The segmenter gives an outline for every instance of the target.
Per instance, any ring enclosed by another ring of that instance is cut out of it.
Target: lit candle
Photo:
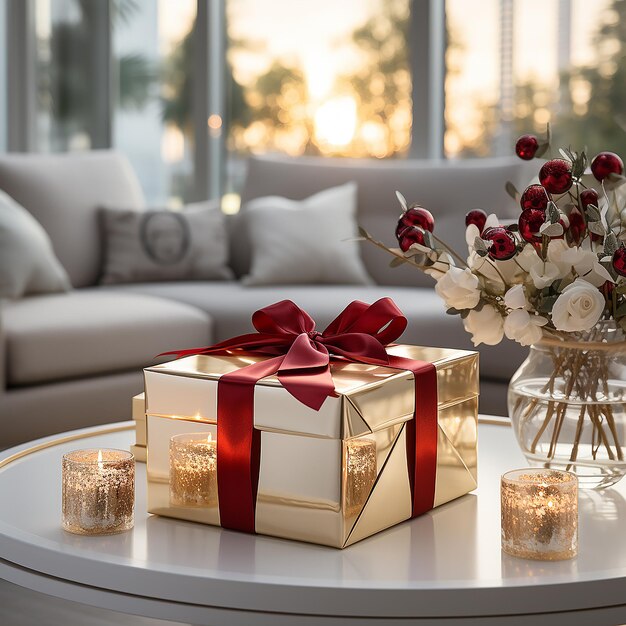
[[[345,516],[349,517],[359,513],[370,494],[375,482],[377,474],[376,447],[375,442],[368,439],[354,439],[346,441],[345,458],[346,472],[345,495]]]
[[[74,451],[64,455],[62,462],[62,523],[64,530],[77,534],[94,535],[118,533],[131,529],[134,523],[135,478],[135,464],[133,455],[127,451],[108,449],[99,450],[90,449]]]
[[[210,433],[193,433],[173,436],[170,441],[170,503],[175,506],[212,507],[217,506],[217,442]]]
[[[570,473],[539,468],[529,468],[509,472],[503,475],[501,481],[501,531],[502,549],[509,554],[523,558],[541,560],[561,560],[576,557],[578,544],[578,482],[576,476]]]

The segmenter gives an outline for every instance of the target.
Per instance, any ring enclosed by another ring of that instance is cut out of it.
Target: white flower
[[[537,289],[541,289],[552,284],[557,279],[562,277],[559,267],[555,264],[548,261],[544,262],[540,258],[538,263],[534,263],[530,268],[530,276],[534,285]]]
[[[577,278],[574,282],[568,285],[554,303],[552,311],[552,321],[556,329],[569,332],[589,330],[597,323],[601,316],[605,306],[604,298],[597,288],[585,280]]]
[[[447,307],[460,310],[473,308],[478,304],[481,294],[477,277],[468,268],[462,269],[455,267],[451,267],[441,278],[437,283],[435,287],[436,292],[444,301]]]
[[[542,336],[542,332],[541,327],[548,323],[547,319],[543,317],[529,314],[526,310],[521,309],[517,309],[510,312],[504,320],[504,333],[509,339],[514,340],[524,346],[530,345],[538,342]]]
[[[463,321],[464,326],[466,331],[472,335],[472,341],[475,347],[482,343],[489,345],[496,345],[503,339],[503,321],[501,316],[497,309],[491,305],[484,305],[481,310],[471,310]]]
[[[573,268],[577,275],[596,287],[600,287],[607,281],[614,282],[611,276],[604,266],[599,263],[597,256],[593,251],[577,247],[572,247],[560,254],[561,263],[568,265]]]
[[[547,255],[548,261],[558,266],[563,276],[566,276],[572,269],[572,265],[563,260],[562,255],[571,249],[571,248],[565,240],[561,239],[553,239],[548,243]]]
[[[524,291],[523,285],[517,284],[511,288],[507,291],[504,297],[504,302],[506,307],[510,309],[523,309],[527,308],[527,302],[526,297]]]

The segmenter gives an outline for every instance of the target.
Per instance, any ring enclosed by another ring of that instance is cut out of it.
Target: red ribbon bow
[[[346,361],[388,366],[414,372],[416,387],[416,414],[407,427],[407,454],[409,461],[409,475],[413,496],[413,517],[433,507],[436,465],[437,431],[437,396],[435,367],[430,363],[388,355],[384,347],[397,339],[406,328],[407,320],[390,298],[383,298],[371,305],[358,301],[353,302],[321,333],[316,331],[314,319],[290,300],[284,300],[255,312],[251,320],[257,332],[241,335],[208,347],[170,352],[178,357],[206,354],[227,354],[235,351],[270,356],[266,360],[251,364],[221,377],[218,384],[217,427],[217,461],[220,522],[223,527],[255,532],[255,510],[260,460],[260,432],[254,429],[254,387],[261,378],[276,374],[285,389],[302,403],[316,410],[320,408],[327,397],[336,395],[330,368],[331,357]],[[421,488],[416,489],[418,471]],[[418,396],[420,406],[418,419]]]

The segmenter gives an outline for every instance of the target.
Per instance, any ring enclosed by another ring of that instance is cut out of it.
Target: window
[[[148,2],[120,2],[112,18],[112,68],[114,91],[114,105],[112,145],[128,156],[138,175],[148,201],[176,206],[181,204],[192,196],[193,180],[194,129],[192,112],[193,30],[196,14],[196,0],[159,0]]]
[[[228,193],[223,207],[236,211],[248,155],[261,153],[382,158],[427,157],[465,158],[510,155],[515,137],[524,132],[542,133],[551,121],[556,143],[626,152],[626,3],[616,0],[480,0],[480,19],[476,18],[476,4],[465,0],[319,0],[315,3],[302,0],[34,0],[25,2],[9,2],[6,18],[7,64],[0,57],[0,83],[7,68],[6,102],[0,100],[0,117],[11,122],[0,126],[0,147],[49,151],[115,147],[130,157],[150,202],[173,205]],[[0,0],[0,26],[3,22],[5,0]]]
[[[303,154],[360,157],[397,157],[407,155],[411,134],[411,85],[407,46],[409,0],[381,0],[365,3],[360,0],[320,0],[313,5],[305,0],[274,0],[270,3],[260,3],[253,0],[227,0],[228,66],[229,70],[228,191],[236,191],[240,186],[245,158],[250,154],[275,151],[295,156]]]
[[[512,153],[512,147],[517,135],[527,132],[545,133],[547,122],[551,123],[557,144],[581,148],[587,145],[591,153],[604,149],[626,152],[626,118],[622,112],[626,98],[626,67],[622,62],[626,49],[626,5],[612,0],[601,0],[591,3],[580,0],[482,0],[480,20],[473,19],[473,5],[462,0],[447,0],[446,5],[449,41],[447,55],[445,152],[448,157],[486,156]]]

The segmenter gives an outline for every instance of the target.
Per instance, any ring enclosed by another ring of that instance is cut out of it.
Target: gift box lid
[[[258,430],[299,434],[337,439],[360,436],[409,420],[413,416],[416,398],[412,372],[381,366],[342,362],[332,362],[331,371],[338,397],[328,397],[319,411],[306,407],[284,390],[276,376],[270,376],[258,381],[255,391],[254,424]],[[245,355],[194,355],[144,369],[147,414],[151,415],[212,423],[216,423],[217,407],[217,382],[221,376],[268,357]],[[437,369],[438,403],[440,409],[478,395],[478,353],[469,351],[395,344],[386,348],[390,354],[433,363]]]

